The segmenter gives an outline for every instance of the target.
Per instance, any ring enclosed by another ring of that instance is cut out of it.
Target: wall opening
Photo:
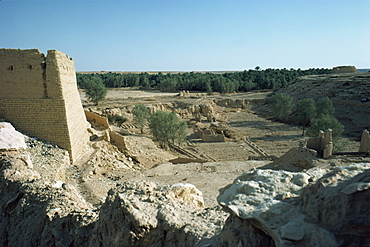
[[[12,65],[10,65],[7,70],[14,70],[14,66]]]
[[[42,70],[46,70],[46,63],[44,60],[41,64],[41,68]]]
[[[28,65],[28,69],[32,70],[32,65]]]

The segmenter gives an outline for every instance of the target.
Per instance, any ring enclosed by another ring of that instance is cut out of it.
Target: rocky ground
[[[64,151],[53,145],[26,137],[26,149],[11,148],[2,151],[0,158],[0,203],[1,207],[0,222],[1,240],[3,246],[224,246],[321,246],[324,242],[326,246],[366,246],[370,244],[368,220],[370,216],[368,208],[370,156],[337,157],[325,161],[317,157],[312,150],[296,148],[274,161],[214,162],[200,164],[160,165],[144,171],[134,164],[122,165],[117,174],[125,174],[129,177],[111,178],[108,173],[94,172],[94,169],[114,170],[108,166],[112,161],[101,162],[86,174],[87,167],[71,165]],[[113,157],[120,152],[102,141],[92,153],[89,160],[105,157],[109,154]],[[219,206],[215,205],[211,187],[214,191],[219,184],[221,189],[217,199]],[[104,198],[98,198],[96,191],[104,191],[103,185],[111,187]],[[196,181],[203,181],[204,185],[194,186]]]

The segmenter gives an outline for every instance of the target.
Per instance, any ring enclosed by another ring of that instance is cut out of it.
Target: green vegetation
[[[317,137],[320,130],[325,131],[328,129],[332,129],[333,133],[333,145],[335,151],[342,151],[348,144],[348,142],[340,137],[344,130],[344,126],[333,116],[335,109],[332,101],[327,97],[319,99],[316,102],[312,99],[307,99],[299,100],[295,106],[295,114],[292,114],[293,100],[290,96],[283,94],[274,94],[270,100],[270,105],[273,110],[273,114],[277,119],[285,121],[292,121],[293,119],[289,119],[289,115],[295,116],[295,118],[302,126],[303,131],[302,136],[306,135],[312,137]],[[306,127],[307,129],[305,134]]]
[[[182,90],[210,92],[230,93],[235,91],[240,92],[244,92],[252,90],[271,89],[278,89],[300,76],[331,73],[329,69],[310,69],[306,70],[282,69],[271,69],[261,70],[258,65],[254,70],[245,70],[241,72],[233,72],[220,74],[212,73],[201,73],[195,72],[171,74],[164,74],[160,72],[156,74],[140,73],[141,74],[125,73],[86,74],[77,73],[77,82],[80,88],[86,88],[86,82],[94,78],[98,78],[102,80],[105,86],[109,88],[124,87],[140,87],[150,89],[157,89],[165,91],[176,92]]]
[[[90,78],[85,78],[82,82],[83,88],[82,86],[80,87],[85,89],[85,91],[86,95],[90,101],[94,102],[97,106],[98,104],[98,102],[102,100],[106,95],[107,93],[107,89],[104,84],[102,79],[97,77],[92,77]]]
[[[291,96],[284,94],[276,94],[271,97],[269,104],[272,108],[274,112],[274,115],[277,119],[282,120],[286,120],[291,113],[294,105],[293,104],[293,99]]]
[[[107,118],[109,122],[114,123],[118,126],[119,126],[123,125],[121,124],[127,121],[127,118],[117,115],[108,115]]]
[[[317,137],[320,130],[325,131],[328,129],[332,129],[333,137],[333,144],[334,152],[342,151],[349,145],[348,141],[340,137],[344,130],[344,126],[333,116],[335,110],[334,106],[332,102],[328,97],[320,98],[316,103],[313,99],[307,99],[298,101],[296,108],[297,113],[301,121],[303,128],[303,133],[305,127],[309,126],[307,130],[306,135],[312,137]]]
[[[319,133],[320,130],[326,131],[328,129],[332,129],[333,131],[333,138],[338,137],[343,133],[344,129],[343,125],[334,117],[330,115],[324,114],[312,120],[310,127],[307,130],[307,135],[313,137],[317,137]]]
[[[314,100],[312,99],[305,99],[298,101],[295,108],[296,111],[298,116],[298,120],[302,126],[302,136],[304,136],[305,132],[305,128],[309,126],[309,125],[312,120],[316,115],[316,105]]]
[[[149,117],[148,111],[145,105],[141,104],[136,104],[134,107],[133,112],[134,118],[134,122],[140,127],[141,131],[141,133],[143,133],[143,129],[145,124],[148,120],[148,115]]]
[[[159,142],[162,147],[167,148],[169,143],[175,144],[174,143],[176,139],[179,142],[185,138],[187,125],[185,121],[181,121],[176,114],[172,112],[157,111],[150,115],[149,121],[149,125],[151,132],[156,140]]]
[[[307,135],[309,136],[316,137],[320,130],[326,131],[328,129],[333,129],[333,138],[339,137],[343,133],[344,129],[343,125],[333,116],[335,110],[332,102],[327,96],[318,100],[315,105],[316,110],[316,114],[310,120],[311,123],[309,128],[307,130]],[[305,110],[309,110],[307,104]]]
[[[316,116],[318,117],[321,115],[326,115],[333,116],[335,110],[334,106],[332,102],[328,97],[326,97],[319,99],[316,103]]]

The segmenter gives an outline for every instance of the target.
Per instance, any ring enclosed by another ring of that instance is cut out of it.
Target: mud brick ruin
[[[0,49],[0,117],[12,123],[15,127],[36,138],[53,143],[69,151],[72,163],[81,155],[83,150],[89,139],[87,129],[89,126],[84,113],[77,88],[75,70],[73,59],[61,52],[56,50],[49,50],[46,56],[37,49],[19,50],[21,49]]]
[[[368,130],[364,130],[362,134],[362,136],[359,149],[358,153],[359,152],[366,152],[370,153],[370,135]]]
[[[333,150],[332,134],[332,130],[328,129],[325,133],[323,131],[319,131],[319,133],[318,137],[316,137],[308,139],[307,144],[307,148],[316,150],[319,156],[324,158],[325,159],[329,158],[332,154]]]
[[[336,66],[338,67],[333,67],[332,71],[330,72],[334,74],[339,73],[355,73],[357,70],[355,66]]]

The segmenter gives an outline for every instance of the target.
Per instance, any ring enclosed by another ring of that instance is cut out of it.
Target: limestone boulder
[[[224,213],[220,211],[204,209],[193,204],[183,203],[183,198],[179,197],[173,197],[172,193],[177,192],[187,187],[183,185],[177,185],[164,188],[152,182],[147,182],[127,182],[116,188],[109,191],[108,196],[100,211],[99,221],[96,226],[90,241],[96,246],[202,246],[212,246],[200,244],[221,229],[222,221],[224,218]],[[196,188],[189,185],[188,188]]]
[[[26,145],[24,135],[17,131],[15,129],[10,123],[6,122],[0,122],[0,150],[17,149],[26,149]]]
[[[305,221],[330,230],[331,234],[334,235],[339,246],[370,246],[370,210],[369,206],[370,198],[370,163],[358,163],[341,167],[337,167],[330,171],[324,176],[316,182],[306,187],[302,190],[301,197],[303,204],[302,210],[306,217]]]
[[[204,207],[204,202],[202,192],[196,188],[193,184],[185,183],[179,183],[169,186],[168,191],[168,195],[174,198],[176,198],[186,203],[201,207]]]
[[[370,242],[370,210],[368,206],[370,195],[370,163],[360,163],[326,170],[318,168],[310,169],[306,172],[293,172],[255,169],[246,172],[235,180],[234,183],[220,190],[218,201],[230,215],[220,236],[220,241],[225,246],[238,245],[243,246],[259,239],[264,246],[368,246]],[[239,226],[241,227],[240,234],[231,239],[226,239],[227,233]]]

